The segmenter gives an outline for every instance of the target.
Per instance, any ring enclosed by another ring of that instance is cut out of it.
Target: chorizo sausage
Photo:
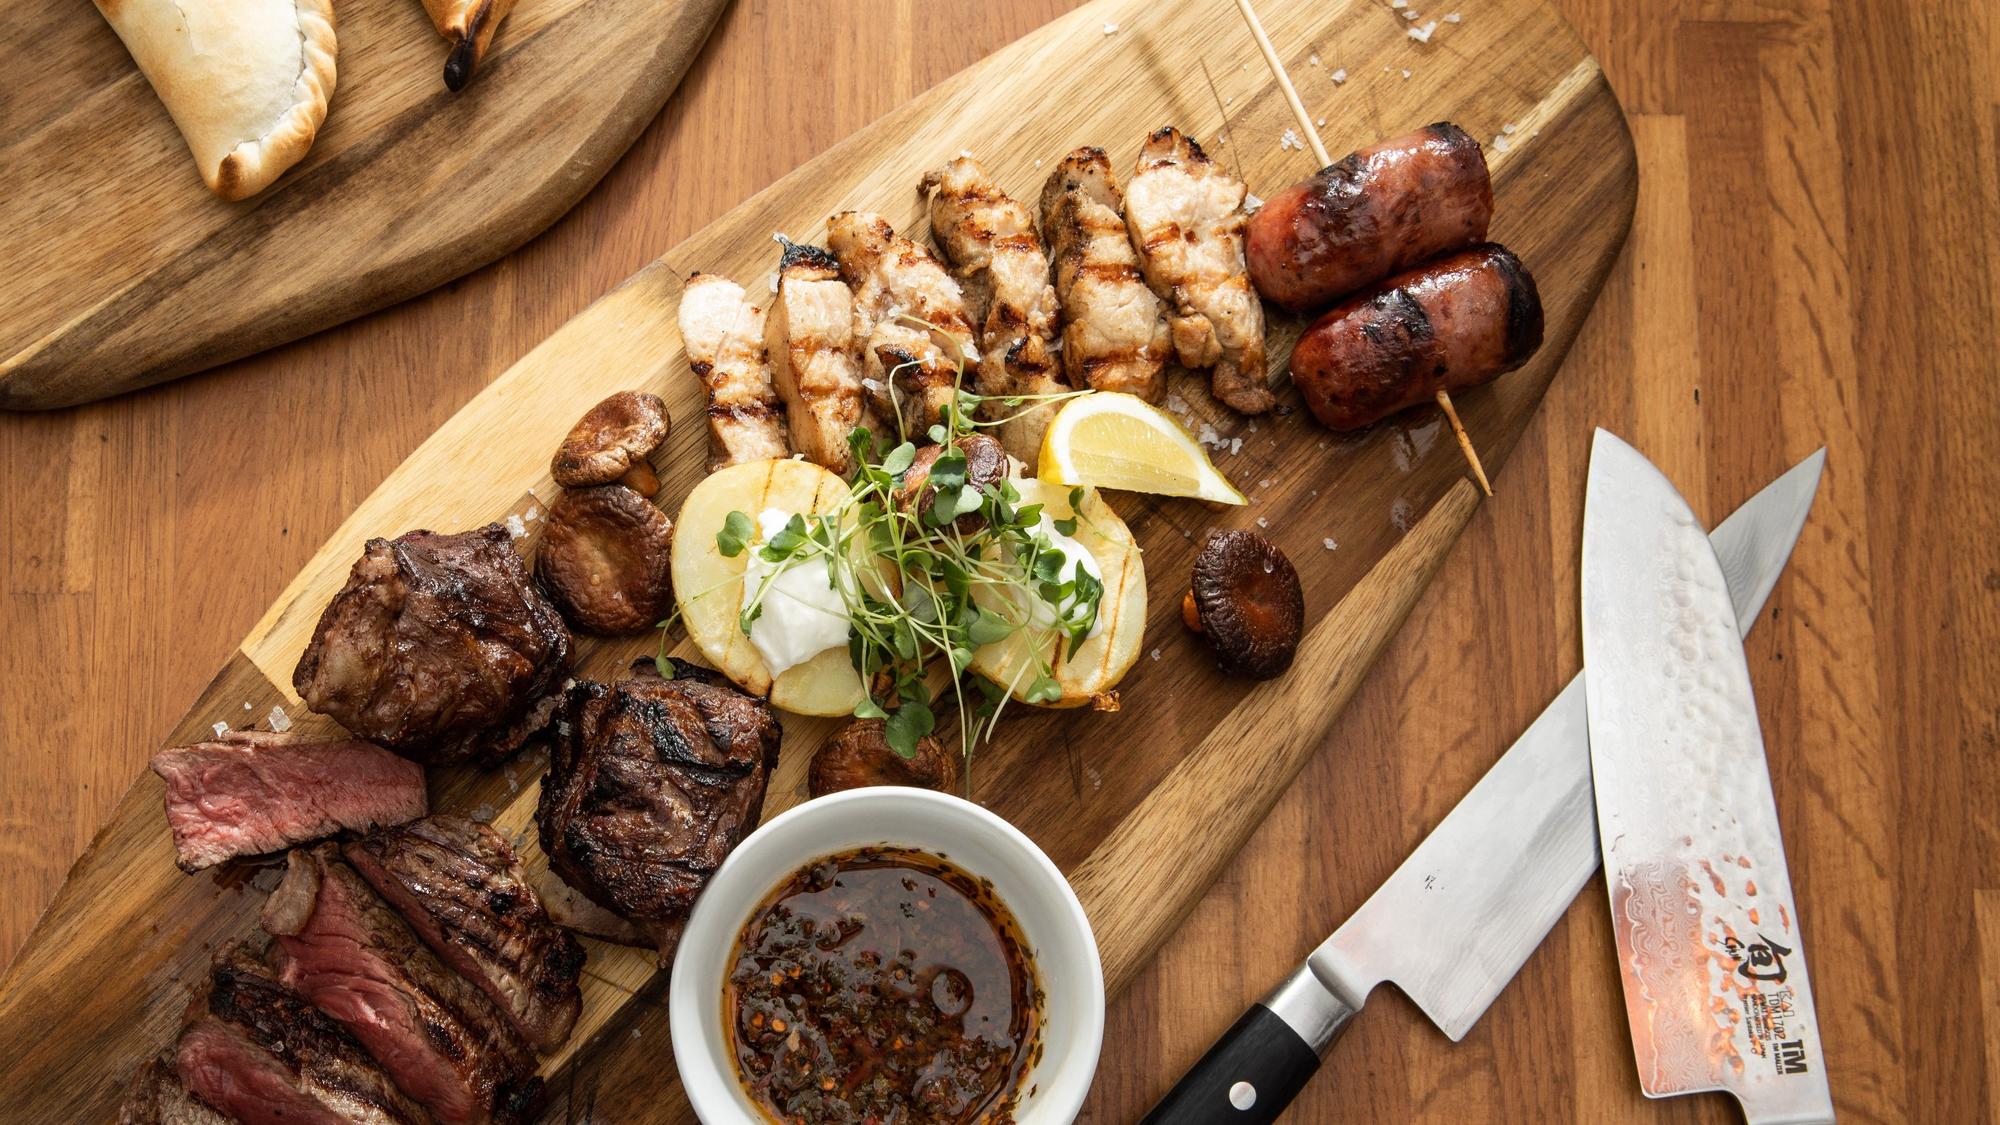
[[[1485,238],[1493,209],[1489,173],[1479,143],[1454,123],[1441,122],[1350,154],[1269,200],[1248,220],[1246,252],[1252,281],[1263,296],[1295,312],[1318,307],[1441,254],[1479,243]]]
[[[1432,400],[1439,390],[1454,391],[1483,383],[1523,365],[1542,344],[1543,313],[1535,281],[1512,252],[1488,242],[1402,274],[1335,307],[1305,330],[1290,359],[1291,375],[1316,419],[1335,431],[1357,429],[1410,406]]]

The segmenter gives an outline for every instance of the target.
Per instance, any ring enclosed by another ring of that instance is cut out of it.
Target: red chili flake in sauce
[[[1040,993],[1018,924],[985,883],[938,856],[907,849],[869,848],[835,854],[802,868],[769,896],[740,935],[723,1003],[741,1082],[772,1120],[790,1125],[1011,1122],[1022,1077],[1038,1055]]]

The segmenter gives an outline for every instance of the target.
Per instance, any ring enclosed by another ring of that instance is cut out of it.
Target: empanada
[[[496,30],[512,8],[515,0],[421,0],[440,34],[453,44],[445,65],[444,76],[447,87],[454,91],[461,90],[468,82],[487,49]]]
[[[209,188],[224,199],[239,200],[262,190],[303,157],[313,143],[335,86],[336,37],[331,0],[95,0],[96,6],[119,35],[181,131]]]

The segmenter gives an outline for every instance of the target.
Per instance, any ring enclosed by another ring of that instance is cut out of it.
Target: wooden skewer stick
[[[1331,165],[1333,161],[1299,95],[1252,5],[1251,0],[1235,0],[1257,44],[1321,167]],[[1448,420],[1462,452],[1484,494],[1491,497],[1492,489],[1481,462],[1447,392],[1440,390],[1436,396],[1436,402]]]

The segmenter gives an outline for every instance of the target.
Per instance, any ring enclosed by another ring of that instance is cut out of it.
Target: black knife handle
[[[1331,995],[1304,969],[1245,1013],[1146,1116],[1141,1125],[1261,1125],[1275,1121],[1317,1071],[1323,1055],[1357,1011]]]

